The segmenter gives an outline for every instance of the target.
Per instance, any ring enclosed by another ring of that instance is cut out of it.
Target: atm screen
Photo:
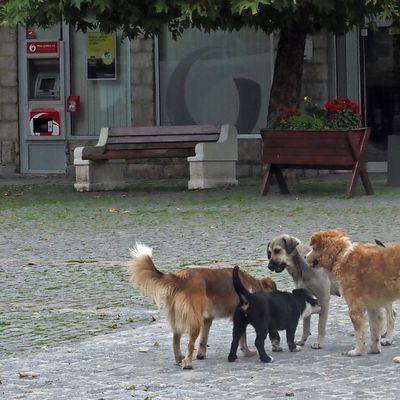
[[[47,91],[54,90],[56,79],[54,78],[42,78],[40,84],[39,90],[42,91]]]
[[[35,81],[34,94],[33,98],[38,99],[59,99],[60,94],[59,77],[56,73],[48,72],[39,72],[36,77]]]

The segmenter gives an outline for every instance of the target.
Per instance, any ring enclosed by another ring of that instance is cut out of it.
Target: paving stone
[[[293,234],[306,241],[314,230],[335,227],[342,227],[356,240],[372,242],[376,238],[387,244],[400,242],[400,194],[397,188],[389,189],[378,180],[378,195],[357,197],[349,200],[335,193],[312,195],[300,193],[286,197],[274,194],[267,199],[240,193],[240,188],[217,195],[213,192],[189,194],[173,190],[145,191],[92,195],[73,194],[67,203],[57,200],[57,194],[50,194],[43,207],[36,203],[19,205],[19,195],[14,207],[0,206],[1,229],[0,250],[0,398],[7,400],[27,399],[40,400],[203,399],[327,399],[398,399],[399,365],[392,362],[393,357],[400,355],[398,322],[396,326],[394,345],[383,348],[381,354],[349,358],[343,354],[353,347],[355,341],[345,302],[340,298],[332,298],[325,344],[322,350],[312,350],[310,346],[316,334],[316,318],[312,318],[312,336],[300,353],[289,353],[283,339],[284,352],[273,354],[274,363],[262,364],[257,356],[249,359],[240,355],[234,364],[227,361],[231,339],[232,323],[228,320],[218,320],[212,325],[207,360],[193,360],[194,369],[187,372],[174,364],[171,332],[163,313],[129,284],[129,249],[137,239],[153,247],[156,265],[163,271],[176,271],[187,265],[208,264],[215,266],[240,264],[255,276],[271,275],[281,289],[290,290],[293,286],[286,273],[272,275],[266,268],[266,242],[282,232]],[[249,343],[254,343],[254,332],[249,328]],[[271,351],[271,344],[266,342],[267,353]],[[400,316],[399,304],[394,306]]]

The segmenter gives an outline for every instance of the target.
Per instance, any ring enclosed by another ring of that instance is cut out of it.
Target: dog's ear
[[[260,280],[261,285],[263,289],[266,293],[272,293],[276,291],[277,289],[276,283],[270,278],[266,277]]]
[[[284,237],[283,240],[284,244],[285,242],[285,247],[288,254],[291,254],[297,247],[300,243],[300,241],[296,238],[291,236],[289,237]]]
[[[267,247],[267,256],[269,260],[271,257],[271,253],[270,246],[271,242],[268,242]]]

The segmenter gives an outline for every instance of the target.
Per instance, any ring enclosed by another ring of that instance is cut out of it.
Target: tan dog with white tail
[[[197,359],[204,359],[206,355],[207,344],[210,327],[214,318],[231,318],[240,301],[233,287],[232,278],[232,268],[187,268],[175,274],[164,274],[155,267],[152,257],[152,249],[142,244],[136,244],[135,248],[130,250],[133,258],[131,265],[131,281],[141,290],[142,294],[150,298],[159,305],[164,301],[167,313],[167,317],[173,332],[173,348],[176,362],[186,369],[192,369],[192,359],[195,346],[195,342],[200,334],[200,341],[197,355]],[[266,278],[259,280],[242,271],[239,277],[247,289],[252,292],[266,291],[270,293],[276,291],[276,286],[272,279]],[[189,333],[189,341],[186,356],[182,355],[180,345],[182,333]],[[248,349],[245,333],[240,340],[241,349],[247,356],[252,356],[257,353]]]

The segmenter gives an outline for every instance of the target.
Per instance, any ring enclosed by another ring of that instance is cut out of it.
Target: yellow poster
[[[87,34],[87,50],[88,80],[115,80],[117,76],[116,69],[116,33],[108,33],[91,32]]]

